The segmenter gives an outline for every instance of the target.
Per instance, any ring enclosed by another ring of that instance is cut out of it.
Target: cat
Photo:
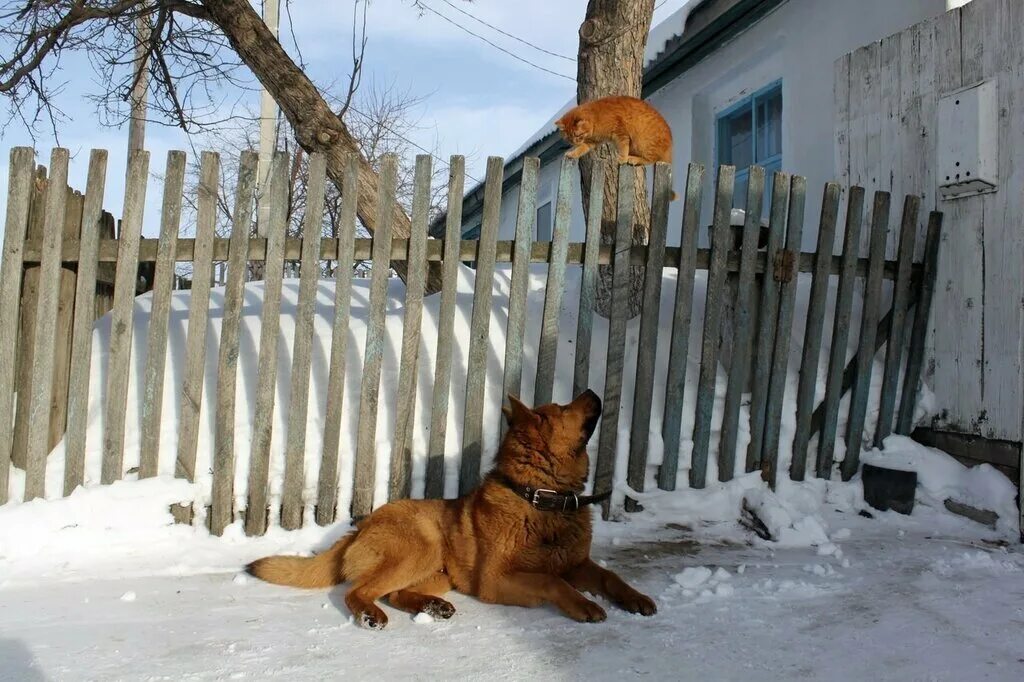
[[[625,96],[611,96],[584,103],[571,109],[555,122],[562,136],[574,146],[565,156],[577,159],[591,151],[594,146],[606,142],[614,143],[618,152],[617,162],[634,165],[646,165],[660,162],[671,163],[672,151],[672,135],[670,127],[661,114],[652,106],[641,99]],[[671,199],[675,200],[678,196],[673,191]]]

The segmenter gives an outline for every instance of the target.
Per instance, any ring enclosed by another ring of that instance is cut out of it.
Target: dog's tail
[[[246,567],[247,572],[267,582],[275,584],[309,589],[330,587],[343,582],[342,564],[345,551],[357,535],[357,531],[345,536],[325,551],[312,557],[282,556],[284,555],[266,557],[253,562]]]

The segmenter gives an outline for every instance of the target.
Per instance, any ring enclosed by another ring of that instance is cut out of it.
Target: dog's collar
[[[611,491],[596,495],[579,495],[573,492],[560,492],[552,489],[536,488],[531,486],[519,484],[500,472],[496,478],[500,483],[530,504],[534,508],[540,511],[571,512],[576,511],[584,506],[604,501],[611,496]]]

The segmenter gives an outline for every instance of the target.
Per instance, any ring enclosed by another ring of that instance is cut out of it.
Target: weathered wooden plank
[[[846,454],[840,468],[843,480],[849,480],[857,472],[869,394],[871,376],[875,354],[875,343],[881,303],[881,265],[884,259],[891,196],[885,192],[876,192],[873,206],[869,258],[871,265],[865,284],[857,367],[857,376],[851,393],[850,406],[846,437]]]
[[[284,475],[280,524],[286,531],[302,527],[304,503],[303,499],[306,434],[314,317],[319,271],[319,250],[324,211],[326,179],[326,159],[321,153],[310,157],[305,213],[303,220],[303,249],[301,263],[296,325],[293,339],[293,350],[285,448]]]
[[[820,218],[814,270],[803,337],[803,347],[796,400],[796,420],[791,467],[791,474],[799,476],[794,480],[803,480],[810,436],[810,420],[813,411],[823,329],[825,320],[825,311],[840,196],[840,187],[835,183],[828,183],[825,187]]]
[[[489,347],[488,331],[491,314],[491,300],[502,192],[503,162],[500,157],[490,157],[488,161],[479,247],[476,263],[475,286],[470,331],[463,436],[462,458],[460,463],[459,494],[465,494],[474,488],[479,482],[482,459],[482,440],[487,354]]]
[[[146,362],[143,377],[142,425],[139,474],[140,479],[158,475],[160,429],[161,425],[169,314],[174,275],[173,255],[180,225],[185,165],[185,153],[178,151],[170,151],[167,158],[161,219],[161,228],[154,280]]]
[[[430,207],[431,155],[418,155],[416,161],[408,269],[406,279],[406,294],[400,367],[398,381],[395,434],[390,459],[389,500],[410,497],[411,491],[412,454],[410,445],[415,412],[424,289],[426,278],[426,244],[428,229],[428,214]]]
[[[176,475],[194,482],[200,411],[202,406],[205,367],[208,312],[212,270],[212,247],[214,235],[220,171],[219,155],[203,151],[200,162],[200,178],[197,201],[196,248],[193,266],[187,334],[185,349],[186,365],[184,369],[179,420],[179,439],[176,457]]]
[[[756,165],[750,167],[741,253],[741,262],[738,280],[738,294],[735,306],[734,344],[724,405],[724,413],[718,457],[718,476],[720,481],[727,481],[733,478],[735,471],[737,436],[742,395],[746,388],[750,368],[753,327],[751,321],[755,279],[754,269],[760,231],[765,180],[764,169]]]
[[[850,322],[856,280],[855,267],[861,243],[860,233],[863,221],[864,188],[853,187],[849,190],[843,246],[843,255],[844,270],[840,274],[836,298],[834,319],[825,394],[822,406],[822,427],[819,435],[816,468],[818,477],[828,478],[832,468],[840,402],[844,391],[843,380],[850,329]],[[803,480],[806,472],[804,466],[797,467],[796,458],[789,474],[793,480]]]
[[[572,179],[577,175],[578,161],[564,156],[561,165],[554,220],[552,244],[545,291],[545,298],[537,360],[534,396],[534,404],[538,406],[552,402],[552,398],[559,332],[559,326],[564,286],[570,225],[572,214]]]
[[[646,476],[655,368],[656,360],[664,260],[664,249],[667,233],[669,206],[672,190],[671,165],[659,163],[655,165],[654,172],[648,248],[649,257],[645,267],[639,337],[637,348],[638,357],[631,424],[636,426],[631,431],[627,471],[627,482],[634,491],[644,491]],[[626,511],[637,511],[642,507],[634,500],[627,498],[625,504]]]
[[[0,262],[0,348],[10,349],[0,355],[0,506],[8,502],[9,490],[9,477],[13,439],[13,420],[15,372],[16,349],[19,326],[19,310],[24,241],[27,230],[32,193],[34,162],[34,150],[29,147],[13,147],[10,152],[9,163],[8,186],[2,258]]]
[[[898,254],[899,272],[894,286],[891,327],[888,336],[878,416],[874,437],[874,446],[880,448],[885,438],[891,434],[894,416],[893,411],[896,403],[898,378],[902,363],[906,317],[910,302],[911,270],[917,227],[920,197],[909,195],[905,198],[902,219]]]
[[[629,312],[629,285],[630,271],[627,252],[632,240],[632,232],[634,205],[634,171],[629,165],[620,165],[618,171],[617,204],[617,219],[614,247],[615,259],[613,270],[604,394],[593,489],[594,494],[603,494],[612,490],[618,438],[618,424],[621,405],[622,379],[624,365],[626,332]],[[607,518],[611,505],[606,501],[603,507],[603,516]]]
[[[357,191],[360,159],[353,154],[347,159],[341,188],[340,227],[336,248],[337,272],[335,283],[334,318],[332,328],[332,341],[324,423],[323,450],[319,474],[316,513],[316,522],[323,526],[334,522],[338,503],[339,473],[339,451],[342,410],[344,405],[345,380],[350,318],[351,294],[351,282],[350,269],[352,265],[356,225]]]
[[[726,272],[726,259],[731,242],[730,223],[735,176],[735,170],[733,166],[721,165],[718,172],[711,242],[711,260],[707,277],[707,292],[704,315],[701,363],[697,389],[692,458],[689,476],[691,488],[704,488],[706,480],[706,472],[717,378],[719,337]]]
[[[750,441],[748,445],[744,469],[749,472],[759,468],[761,462],[770,373],[776,339],[776,328],[779,298],[779,283],[773,274],[765,273],[761,280],[761,295],[753,373],[750,410]],[[768,237],[765,254],[767,263],[777,262],[785,234],[785,225],[789,199],[790,177],[789,173],[775,172],[773,176],[773,184]]]
[[[107,160],[107,150],[91,150],[90,159],[83,209],[80,249],[77,276],[72,337],[73,341],[68,383],[76,389],[69,391],[65,454],[64,495],[68,495],[84,482],[84,463],[91,367],[93,325],[95,314],[97,271],[96,257],[101,229]]]
[[[847,53],[834,62],[833,69],[834,77],[833,81],[834,95],[834,148],[836,177],[839,183],[844,186],[849,185],[850,169],[850,63],[851,55]]]
[[[33,388],[28,416],[29,426],[26,458],[24,499],[27,501],[45,495],[45,481],[46,457],[49,451],[49,422],[54,366],[53,340],[56,327],[60,271],[60,246],[63,235],[67,194],[66,190],[69,154],[66,149],[56,148],[51,153],[50,174],[50,190],[47,194],[43,233],[44,247],[38,282],[39,290],[33,344],[34,348],[31,378]]]
[[[526,157],[523,162],[512,264],[506,336],[502,400],[509,396],[521,397],[522,377],[523,340],[526,326],[526,306],[529,284],[530,254],[536,222],[537,177],[540,161],[538,157]],[[501,437],[506,434],[508,427],[506,420],[501,419]]]
[[[550,260],[551,242],[533,242],[530,251],[530,263],[547,264]],[[101,238],[98,259],[101,264],[116,262],[117,240]],[[456,253],[460,261],[473,261],[477,255],[478,242],[474,240],[457,241]],[[193,262],[194,238],[179,238],[175,262]],[[814,272],[818,261],[816,252],[797,253],[797,271],[803,273]],[[266,239],[251,238],[247,258],[251,261],[263,261],[266,256]],[[154,239],[141,239],[140,244],[140,262],[155,262],[158,242]],[[647,259],[647,245],[635,244],[628,249],[629,264],[641,268]],[[568,248],[566,265],[583,265],[585,243],[570,243]],[[510,263],[513,257],[514,241],[497,241],[496,263]],[[358,260],[370,260],[372,256],[372,239],[355,239],[354,258]],[[25,242],[24,263],[39,263],[40,240],[31,238]],[[408,240],[394,239],[389,257],[393,261],[408,260]],[[426,257],[427,261],[443,261],[444,240],[428,240]],[[285,261],[301,259],[301,239],[287,238],[285,244]],[[336,240],[325,238],[321,244],[320,260],[337,260]],[[214,239],[213,261],[228,259],[229,244],[227,239]],[[597,265],[611,265],[613,260],[613,246],[609,244],[598,247]],[[665,247],[665,266],[672,268],[679,267],[680,247]],[[698,269],[707,269],[710,263],[710,249],[697,249],[695,264]],[[738,272],[740,267],[740,251],[730,251],[726,263],[727,272]],[[78,243],[64,244],[62,262],[73,262],[77,259]],[[896,261],[885,261],[883,279],[892,280],[896,277]],[[760,274],[773,269],[770,265],[766,269],[764,253],[758,253],[754,272]],[[830,274],[838,274],[841,270],[841,257],[836,254],[828,265]],[[857,276],[865,277],[868,267],[867,257],[857,260]],[[915,276],[921,269],[915,263],[914,270]]]
[[[438,317],[437,351],[431,405],[430,430],[424,494],[425,498],[440,498],[444,496],[445,459],[445,446],[451,373],[455,308],[458,278],[464,183],[465,179],[465,161],[463,156],[452,156],[450,160],[446,225],[444,244],[443,282]]]
[[[369,514],[373,509],[376,463],[376,430],[380,385],[380,378],[385,338],[386,304],[388,280],[390,275],[389,248],[392,231],[392,215],[395,198],[397,159],[394,155],[387,155],[382,163],[378,195],[378,215],[387,217],[380,221],[374,234],[374,250],[370,286],[369,311],[362,377],[361,382],[354,483],[351,511],[352,517],[357,519]]]
[[[119,254],[116,269],[107,379],[107,398],[100,483],[108,484],[122,478],[125,419],[129,378],[139,241],[144,210],[149,163],[149,152],[138,150],[129,154],[128,174],[119,239]]]
[[[777,480],[778,458],[782,417],[787,379],[794,311],[798,278],[795,269],[782,266],[780,274],[778,313],[776,328],[776,341],[773,355],[766,408],[764,446],[761,461],[762,477],[774,488]],[[796,254],[800,248],[803,230],[806,192],[806,178],[795,174],[791,178],[785,251]],[[825,190],[826,204],[833,193],[828,185]],[[836,201],[838,201],[838,191],[835,187]],[[831,245],[833,240],[829,238],[826,242]],[[834,212],[834,208],[828,207],[829,212]]]
[[[935,289],[943,216],[942,212],[932,212],[929,218],[928,231],[926,236],[923,265],[924,270],[919,291],[916,296],[915,309],[908,351],[908,358],[904,376],[902,395],[896,422],[896,433],[907,436],[912,432],[914,410],[916,406],[925,359],[925,344]]]
[[[850,146],[851,168],[850,183],[865,187],[866,191],[872,192],[888,184],[889,169],[883,168],[882,151],[882,41],[875,41],[855,50],[851,55],[850,74]],[[868,250],[865,242],[863,249]]]
[[[263,535],[267,529],[269,506],[269,477],[274,408],[276,393],[281,295],[284,264],[283,251],[287,219],[286,211],[288,186],[287,181],[288,153],[275,151],[268,190],[270,207],[266,232],[268,236],[267,258],[263,267],[264,292],[258,364],[256,398],[253,421],[245,519],[245,531],[247,535]],[[208,273],[203,280],[209,282]]]
[[[592,173],[590,200],[584,247],[582,253],[582,262],[580,292],[576,334],[574,346],[574,360],[573,397],[577,396],[588,388],[593,326],[593,322],[601,231],[601,219],[604,199],[603,186],[604,166],[595,163]]]
[[[680,258],[678,267],[666,383],[666,391],[662,422],[663,458],[658,474],[658,487],[664,490],[675,490],[678,471],[678,461],[691,326],[694,273],[699,233],[705,167],[700,164],[691,163],[688,167],[681,228],[680,249]]]
[[[218,353],[214,446],[212,469],[211,507],[209,515],[210,531],[215,535],[221,535],[226,527],[232,523],[234,515],[235,439],[236,388],[239,348],[241,311],[247,274],[246,243],[251,228],[256,180],[257,155],[253,151],[242,152],[238,167],[238,182],[234,207],[227,265],[228,270],[224,296],[224,317],[222,323]],[[175,474],[192,479],[194,472],[179,470]]]
[[[49,418],[48,450],[54,448],[65,435],[67,423],[67,406],[69,393],[70,361],[73,342],[72,334],[77,272],[71,264],[62,264],[59,279],[57,318],[51,344],[54,352],[53,385]],[[78,192],[66,187],[67,198],[63,226],[62,240],[79,240],[82,226],[82,214],[84,197]]]

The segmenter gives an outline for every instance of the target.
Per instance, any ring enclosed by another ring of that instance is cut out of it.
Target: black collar
[[[551,489],[537,488],[517,483],[502,473],[498,473],[495,479],[539,511],[574,512],[584,506],[604,501],[611,496],[611,491],[596,495],[578,495],[573,492],[561,492]]]

